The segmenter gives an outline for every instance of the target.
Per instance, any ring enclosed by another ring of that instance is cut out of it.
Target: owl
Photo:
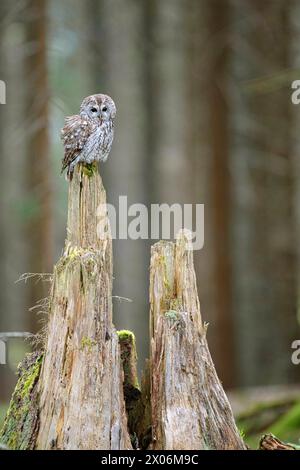
[[[67,168],[67,176],[71,181],[75,165],[79,163],[91,163],[100,161],[105,162],[109,156],[114,136],[114,121],[116,114],[116,107],[113,100],[109,96],[102,94],[96,94],[87,97],[83,100],[80,109],[80,114],[66,117],[64,126],[61,132],[61,136],[64,146],[64,157],[62,163],[62,172]]]

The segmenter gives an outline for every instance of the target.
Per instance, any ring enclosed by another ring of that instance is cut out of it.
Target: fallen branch
[[[273,435],[271,434],[267,434],[263,436],[262,437],[259,444],[259,449],[262,450],[296,450],[296,447],[290,444],[287,444],[281,441]]]

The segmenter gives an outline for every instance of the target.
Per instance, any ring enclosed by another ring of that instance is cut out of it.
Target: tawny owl
[[[82,162],[91,164],[96,161],[106,161],[110,152],[113,140],[114,132],[114,120],[116,113],[116,108],[114,102],[109,96],[101,94],[97,94],[86,97],[83,101],[80,107],[80,114],[66,117],[65,121],[65,125],[61,131],[61,135],[64,145],[64,156],[62,164],[62,173],[67,167],[67,177],[72,180],[72,175],[76,164]]]

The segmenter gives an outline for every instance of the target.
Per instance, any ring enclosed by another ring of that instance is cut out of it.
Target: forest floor
[[[228,394],[233,410],[238,427],[245,441],[250,448],[254,449],[258,447],[261,436],[267,433],[271,433],[275,435],[283,441],[294,444],[298,446],[300,443],[300,386],[289,385],[287,386],[272,386],[256,387],[240,390],[234,390]]]
[[[259,443],[261,436],[267,433],[272,433],[284,441],[298,445],[300,444],[300,386],[288,385],[290,386],[273,386],[255,387],[230,391],[228,395],[238,427],[245,441],[250,448],[254,449],[258,448]],[[2,403],[0,406],[0,427],[1,429],[9,403]]]

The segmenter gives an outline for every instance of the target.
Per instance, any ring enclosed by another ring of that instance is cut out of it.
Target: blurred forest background
[[[91,93],[104,92],[114,97],[118,110],[115,140],[110,158],[101,171],[109,202],[117,204],[119,195],[128,195],[128,203],[205,203],[205,248],[194,254],[203,318],[209,323],[208,340],[218,373],[227,388],[298,383],[300,367],[291,363],[291,342],[300,338],[299,316],[300,164],[300,108],[291,103],[291,82],[300,77],[300,1],[293,0],[14,0],[0,0],[0,78],[7,84],[7,104],[0,106],[0,163],[2,179],[0,187],[0,331],[38,331],[41,317],[29,309],[47,295],[47,282],[14,283],[23,272],[51,272],[64,244],[67,202],[67,183],[59,174],[63,151],[59,133],[65,116],[77,113],[82,99]],[[115,326],[136,331],[140,367],[148,353],[148,271],[151,241],[114,241],[114,295],[130,298],[132,302],[114,302]],[[9,342],[9,363],[0,367],[0,401],[4,410],[14,387],[16,365],[30,346],[19,339]]]

